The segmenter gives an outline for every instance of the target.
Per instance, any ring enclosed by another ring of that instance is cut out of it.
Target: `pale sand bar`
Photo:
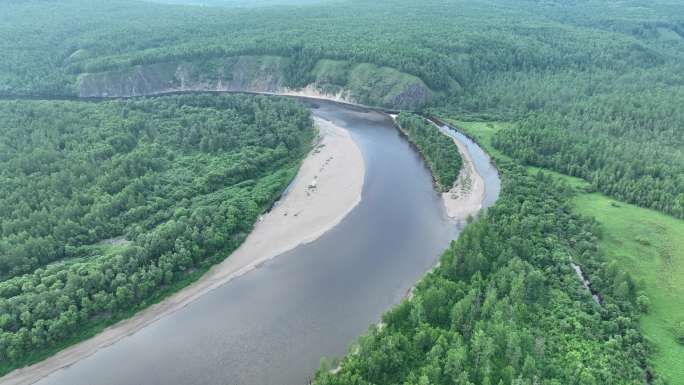
[[[463,165],[458,177],[450,191],[441,194],[448,216],[455,220],[465,220],[470,216],[474,216],[481,210],[485,195],[485,184],[483,178],[475,169],[470,153],[465,145],[458,140],[454,139],[455,144],[457,145],[463,162]]]
[[[455,221],[464,221],[470,216],[475,216],[481,210],[485,197],[485,185],[484,180],[474,167],[471,155],[466,145],[458,140],[452,138],[460,153],[463,164],[458,176],[451,189],[447,192],[441,194],[443,203],[448,217]],[[396,122],[397,114],[390,114],[390,117]],[[431,122],[437,128],[441,131],[441,127]]]
[[[304,161],[287,194],[270,212],[261,217],[243,244],[223,262],[213,267],[197,281],[166,299],[106,329],[94,337],[65,349],[53,356],[31,366],[16,370],[0,379],[0,383],[7,385],[30,385],[57,370],[69,366],[81,360],[160,319],[182,308],[206,293],[255,268],[266,261],[300,245],[315,240],[338,223],[360,202],[365,173],[365,166],[360,150],[347,131],[325,120],[315,117],[315,124],[319,131],[319,137],[316,146]]]

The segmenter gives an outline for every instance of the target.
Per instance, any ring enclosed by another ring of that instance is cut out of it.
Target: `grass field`
[[[651,302],[650,311],[640,319],[643,331],[657,348],[652,362],[656,371],[670,380],[670,384],[684,384],[684,345],[677,342],[674,331],[678,324],[684,321],[684,221],[657,212],[616,201],[601,194],[594,193],[590,194],[582,193],[575,198],[576,208],[579,213],[595,217],[601,223],[604,234],[601,240],[601,246],[607,257],[619,261],[623,268],[633,276],[647,294]]]
[[[607,258],[617,260],[636,280],[649,297],[651,304],[649,312],[640,319],[643,333],[653,344],[656,350],[652,357],[652,364],[657,373],[665,377],[673,385],[684,385],[684,345],[677,342],[675,331],[678,325],[684,321],[684,220],[680,220],[655,211],[620,202],[599,193],[591,193],[579,192],[574,200],[575,206],[578,213],[596,218],[601,225],[603,233],[600,245]],[[489,154],[495,157],[508,158],[491,146],[491,140],[497,131],[507,128],[508,123],[492,122],[464,122],[446,119],[475,138]],[[583,180],[554,172],[544,170],[576,187],[584,187],[587,183]],[[529,172],[535,172],[538,168],[528,167]]]

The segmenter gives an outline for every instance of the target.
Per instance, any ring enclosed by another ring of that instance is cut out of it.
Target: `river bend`
[[[349,345],[394,304],[398,303],[417,280],[436,263],[440,255],[461,229],[447,218],[439,195],[433,190],[431,175],[420,157],[392,125],[391,118],[379,112],[369,112],[328,102],[316,102],[311,105],[313,113],[350,131],[361,150],[366,167],[366,172],[361,201],[340,224],[313,242],[287,252],[249,273],[233,280],[210,292],[178,311],[101,350],[69,367],[55,372],[37,383],[44,385],[303,385],[318,367],[320,357],[343,356]],[[460,134],[452,133],[471,150],[476,169],[485,179],[486,188],[484,206],[489,206],[495,201],[499,191],[499,178],[485,153],[474,143]]]

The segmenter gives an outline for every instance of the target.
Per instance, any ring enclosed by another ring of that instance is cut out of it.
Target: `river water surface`
[[[322,102],[311,106],[314,113],[350,131],[361,150],[366,166],[362,200],[341,223],[314,242],[301,246],[276,258],[253,271],[229,282],[180,310],[105,348],[67,368],[57,371],[38,383],[44,385],[304,385],[318,367],[320,357],[343,356],[350,344],[395,303],[399,302],[413,284],[436,263],[440,254],[457,235],[460,227],[447,219],[440,197],[433,189],[430,174],[419,156],[393,126],[388,116],[375,112],[364,112],[332,103]],[[499,192],[499,180],[487,157],[471,140],[461,137],[473,152],[474,165],[487,181],[485,205],[493,203]]]

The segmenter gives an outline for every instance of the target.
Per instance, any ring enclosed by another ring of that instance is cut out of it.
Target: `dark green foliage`
[[[301,47],[295,47],[293,51],[290,55],[290,60],[285,70],[285,81],[287,86],[297,88],[306,86],[314,80],[312,72],[319,58],[319,56],[311,50],[305,50]]]
[[[389,67],[422,79],[435,93],[432,104],[449,115],[523,121],[511,136],[498,142],[511,154],[527,162],[585,178],[605,194],[680,217],[684,216],[682,139],[684,91],[684,19],[684,7],[679,2],[632,0],[619,6],[607,1],[455,1],[406,1],[377,2],[354,0],[299,7],[261,8],[257,10],[172,6],[125,0],[106,1],[68,0],[57,2],[31,0],[3,2],[0,6],[0,94],[75,94],[78,74],[129,68],[134,65],[192,60],[201,69],[201,62],[238,55],[275,55],[291,58],[284,75],[289,86],[302,86],[314,79],[312,72],[317,59],[343,60],[351,64],[369,63]],[[376,97],[362,102],[389,105],[413,105],[406,101],[426,93],[410,86],[398,96],[380,100]]]
[[[647,120],[648,111],[617,110],[617,105],[615,111],[611,113],[613,121],[605,125],[590,121],[586,115],[576,118],[572,115],[557,115],[535,116],[522,121],[512,129],[503,131],[494,137],[493,143],[495,147],[527,164],[548,168],[570,175],[580,177],[590,182],[593,189],[615,198],[648,208],[652,208],[679,218],[684,218],[684,130],[672,130],[684,117],[680,112],[659,115],[659,120]],[[645,100],[640,105],[646,106],[650,104]],[[629,104],[623,99],[622,104]]]
[[[251,229],[258,215],[272,204],[292,178],[314,134],[308,109],[289,99],[218,95],[194,95],[114,102],[0,102],[0,150],[1,209],[0,268],[6,279],[0,283],[0,372],[62,342],[103,319],[114,318],[147,301],[163,289],[220,260],[239,245]],[[127,241],[115,246],[100,241],[123,235]]]
[[[372,81],[379,69],[361,63],[392,68],[418,77],[436,93],[432,107],[446,115],[518,122],[495,139],[496,146],[524,163],[542,166],[587,179],[597,191],[683,218],[684,122],[684,7],[678,1],[507,1],[503,0],[343,1],[318,6],[248,10],[166,6],[126,0],[21,0],[0,3],[0,95],[74,95],[81,74],[132,68],[143,63],[175,73],[176,63],[191,60],[198,71],[214,73],[213,62],[239,55],[273,55],[287,57],[286,85],[297,87],[312,81],[318,58],[337,62],[328,83],[336,92],[361,65],[358,87],[390,88],[390,83]],[[234,108],[215,107],[207,96],[200,103],[182,99],[113,103],[98,107],[75,103],[2,103],[0,122],[11,140],[0,143],[2,218],[0,276],[13,277],[0,284],[0,362],[15,362],[34,349],[57,344],[83,326],[117,314],[206,265],[214,253],[230,251],[250,228],[256,214],[271,201],[292,174],[308,131],[300,108],[253,100]],[[567,206],[567,192],[547,178],[526,176],[516,166],[502,165],[505,184],[500,201],[478,222],[473,223],[444,255],[442,264],[417,287],[413,301],[406,301],[385,315],[386,327],[362,338],[359,353],[349,356],[339,376],[320,373],[319,384],[643,384],[643,366],[647,352],[636,325],[637,309],[647,305],[631,278],[614,265],[605,265],[597,251],[595,222],[574,215]],[[596,307],[568,265],[572,255],[604,300],[603,307]],[[439,168],[443,155],[428,159],[441,186],[448,187],[459,167]],[[103,238],[123,234],[134,243],[119,249],[92,245]],[[92,167],[110,167],[111,173],[94,172]],[[684,327],[671,331],[681,340]],[[262,122],[274,132],[259,132]],[[284,108],[299,118],[277,113]],[[226,97],[221,103],[240,103]]]
[[[383,316],[384,327],[376,328],[360,339],[358,349],[346,358],[338,375],[320,372],[315,383],[322,385],[363,384],[627,384],[642,383],[644,376],[643,359],[648,347],[638,331],[636,300],[631,281],[618,271],[610,271],[597,252],[594,222],[571,212],[566,188],[544,175],[528,176],[520,166],[501,165],[505,184],[498,202],[478,221],[468,226],[442,257],[441,264],[418,284],[411,299],[406,300]],[[596,305],[581,284],[570,265],[571,256],[591,270],[595,286],[603,298],[603,306]]]
[[[684,344],[684,321],[680,321],[676,326],[674,332],[675,337],[680,344]]]
[[[442,191],[449,191],[452,187],[457,178],[462,166],[462,160],[457,147],[452,139],[440,132],[439,128],[425,119],[417,115],[408,113],[400,113],[396,121],[398,125],[412,143],[414,143],[426,160],[431,170],[437,184]]]

